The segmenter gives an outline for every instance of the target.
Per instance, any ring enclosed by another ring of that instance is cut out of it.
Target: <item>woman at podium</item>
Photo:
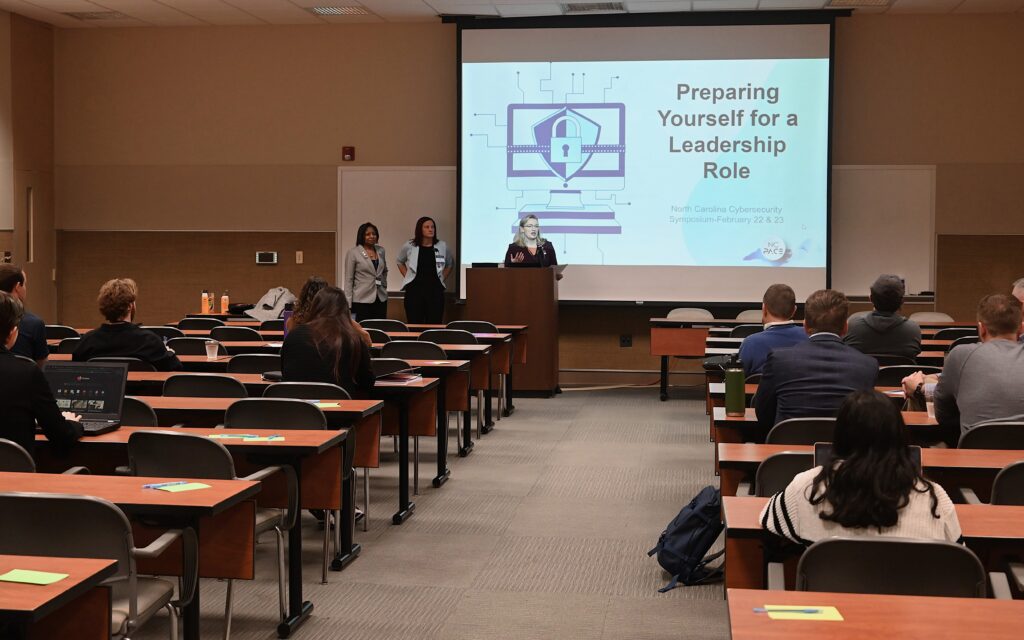
[[[545,267],[558,265],[554,246],[540,235],[540,227],[538,218],[531,214],[520,220],[518,230],[513,241],[508,247],[504,261],[505,267]]]

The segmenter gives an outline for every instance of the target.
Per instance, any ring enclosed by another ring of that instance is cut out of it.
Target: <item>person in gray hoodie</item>
[[[844,339],[846,344],[865,354],[878,354],[902,356],[910,358],[916,357],[921,352],[921,331],[918,324],[898,314],[905,292],[904,284],[898,276],[885,274],[878,277],[871,287],[869,297],[875,309],[869,314],[849,320],[849,329]]]

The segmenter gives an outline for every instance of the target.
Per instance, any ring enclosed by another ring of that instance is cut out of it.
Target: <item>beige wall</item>
[[[14,169],[13,158],[13,125],[11,117],[11,14],[0,10],[0,230],[13,230],[13,173]],[[10,247],[0,247],[0,251],[10,249]]]
[[[56,41],[56,171],[58,224],[65,229],[226,229],[231,228],[333,230],[336,211],[335,169],[342,145],[356,145],[358,165],[452,165],[456,159],[455,29],[448,24],[176,29],[58,30]],[[840,20],[837,26],[833,163],[838,164],[937,164],[936,234],[1024,233],[1024,132],[1018,111],[1023,102],[1024,15],[868,16]],[[657,361],[646,354],[644,310],[600,308],[563,313],[562,365],[585,368],[657,368]],[[634,348],[619,350],[618,335],[634,334]]]

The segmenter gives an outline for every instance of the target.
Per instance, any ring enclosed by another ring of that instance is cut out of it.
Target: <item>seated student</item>
[[[26,310],[19,325],[17,341],[11,349],[13,353],[35,360],[39,365],[44,365],[49,355],[46,336],[45,323],[39,317]],[[27,295],[27,278],[23,268],[11,264],[0,264],[0,291],[10,294],[14,297],[24,306]]]
[[[17,341],[23,308],[19,300],[5,292],[0,292],[0,437],[10,440],[22,446],[31,454],[34,450],[36,427],[37,422],[48,439],[59,445],[68,445],[81,437],[83,432],[79,416],[69,412],[61,412],[58,408],[49,385],[42,371],[32,360],[12,353],[10,349]]]
[[[761,373],[769,352],[778,347],[792,346],[807,340],[807,334],[802,327],[794,323],[793,318],[797,309],[794,290],[786,284],[773,284],[766,291],[763,297],[762,316],[764,331],[746,337],[741,344],[738,355],[742,362],[745,376]]]
[[[329,286],[321,290],[313,299],[304,323],[300,324],[290,331],[285,339],[281,351],[283,381],[322,382],[339,385],[355,397],[359,392],[366,392],[373,388],[375,379],[370,362],[370,349],[364,341],[363,333],[352,320],[347,299],[341,288]]]
[[[1024,420],[1024,344],[1020,343],[1022,316],[1022,305],[1015,297],[1003,294],[993,294],[983,297],[979,303],[977,313],[980,342],[957,346],[947,354],[942,372],[934,389],[935,414],[939,424],[960,435],[985,422]],[[903,380],[904,391],[919,397],[928,382],[936,381],[936,376],[916,372]]]
[[[833,290],[818,290],[806,299],[804,329],[810,337],[807,341],[791,347],[776,348],[768,355],[754,402],[760,428],[754,440],[761,440],[776,423],[789,418],[804,417],[833,416],[845,397],[853,391],[873,389],[878,371],[877,361],[842,343],[842,335],[846,332],[848,301],[843,293]]]
[[[761,513],[761,522],[764,529],[798,544],[807,545],[827,537],[863,537],[884,536],[961,542],[961,530],[953,504],[942,487],[925,479],[917,462],[910,454],[908,430],[897,407],[883,394],[871,390],[851,394],[839,408],[833,447],[834,462],[830,465],[820,466],[796,475],[786,488],[772,497]]]
[[[848,332],[844,338],[845,343],[863,353],[901,356],[915,358],[921,352],[921,329],[917,323],[898,314],[904,298],[905,288],[901,279],[894,275],[880,275],[870,288],[870,299],[875,309],[870,314],[850,320]]]
[[[313,300],[319,291],[328,286],[328,282],[323,278],[319,276],[310,276],[303,285],[297,298],[293,306],[293,312],[286,322],[288,331],[291,331],[294,327],[304,323],[308,320],[308,315]]]
[[[98,299],[99,310],[107,322],[83,336],[73,353],[72,360],[85,361],[98,357],[131,357],[150,363],[159,371],[174,371],[182,369],[182,365],[172,350],[168,349],[160,336],[133,323],[136,311],[137,285],[133,279],[112,279],[100,287]]]

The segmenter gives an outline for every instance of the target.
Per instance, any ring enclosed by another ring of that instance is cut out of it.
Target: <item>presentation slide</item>
[[[686,27],[657,29],[531,30],[524,42],[534,42],[536,33],[612,31],[611,37],[643,43],[647,31],[717,32],[726,37],[736,28],[765,41],[716,54],[704,48],[697,57],[657,45],[651,59],[594,59],[596,52],[576,56],[570,48],[548,51],[550,59],[504,59],[525,53],[489,31],[481,34],[483,55],[465,55],[461,67],[461,264],[500,261],[524,216],[537,216],[543,237],[553,244],[559,263],[569,265],[561,289],[562,300],[758,300],[767,284],[790,281],[803,295],[826,284],[827,230],[829,59],[818,26],[806,51],[776,45],[794,25],[748,27]]]

